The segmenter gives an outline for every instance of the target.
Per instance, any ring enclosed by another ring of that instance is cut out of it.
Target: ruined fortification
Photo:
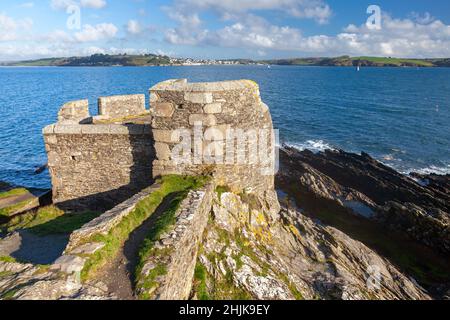
[[[189,83],[185,80],[170,80],[158,84],[150,89],[149,110],[146,106],[144,94],[98,98],[98,116],[90,116],[88,100],[65,103],[59,113],[58,122],[45,128],[44,135],[53,190],[54,203],[66,203],[78,207],[111,207],[150,185],[155,177],[171,174],[194,175],[213,173],[218,185],[226,185],[238,192],[245,190],[262,194],[273,189],[274,156],[273,151],[272,121],[268,107],[261,100],[257,83],[247,80],[207,83]],[[262,141],[269,152],[260,156],[256,141]],[[257,159],[251,159],[251,154],[257,155]],[[175,153],[182,159],[174,158]]]
[[[145,95],[137,95],[99,98],[98,116],[90,116],[87,100],[66,103],[59,112],[58,123],[45,127],[44,135],[53,187],[53,199],[55,203],[67,204],[71,207],[92,208],[99,206],[110,206],[109,210],[72,233],[64,254],[49,268],[53,272],[74,275],[83,272],[98,250],[104,250],[106,243],[98,241],[98,236],[107,236],[153,194],[162,192],[159,177],[170,175],[189,176],[209,176],[208,182],[198,190],[191,190],[176,210],[174,225],[154,243],[153,251],[142,263],[142,268],[137,276],[136,294],[154,299],[188,299],[191,293],[195,267],[200,249],[219,186],[225,191],[252,196],[252,211],[245,215],[255,230],[267,225],[267,221],[275,221],[280,208],[274,188],[275,148],[271,116],[268,108],[261,100],[257,84],[247,80],[211,83],[189,83],[185,80],[170,80],[158,84],[150,89],[149,110],[145,106]],[[76,280],[71,292],[61,291],[54,297],[79,295],[78,290],[84,290]],[[162,268],[168,271],[154,279],[154,273]]]
[[[101,214],[72,233],[63,254],[45,269],[35,265],[0,260],[0,273],[6,274],[0,283],[0,292],[13,299],[228,299],[232,300],[253,299],[273,300],[280,299],[429,299],[428,294],[395,266],[364,245],[334,228],[306,217],[287,196],[281,208],[274,188],[275,162],[275,144],[269,110],[260,98],[258,86],[254,82],[246,80],[212,83],[189,83],[185,80],[169,80],[150,88],[149,108],[146,108],[145,95],[120,96],[100,98],[98,115],[90,116],[88,100],[66,103],[59,112],[58,122],[45,128],[44,135],[53,187],[53,198],[55,203],[84,208],[110,207]],[[304,184],[298,188],[318,190],[306,195],[325,195],[329,209],[331,196],[323,191],[331,186],[341,204],[347,190],[308,165],[294,161],[283,174],[289,185]],[[382,290],[375,291],[367,285],[367,272],[375,265],[382,273]]]

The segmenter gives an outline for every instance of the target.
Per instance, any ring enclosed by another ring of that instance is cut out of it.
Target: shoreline
[[[99,65],[63,65],[59,66],[51,65],[34,66],[20,65],[0,65],[0,68],[141,68],[164,67],[241,67],[245,66],[250,67],[260,67],[267,68],[268,66],[273,67],[291,67],[324,68],[348,68],[355,69],[356,66],[328,65],[295,65],[273,64],[262,64],[258,65],[254,64],[236,64],[232,65],[222,64],[200,64],[198,65],[129,65],[105,65],[107,66]],[[362,69],[434,69],[449,69],[450,66],[398,66],[389,65],[385,66],[364,66],[360,68]]]

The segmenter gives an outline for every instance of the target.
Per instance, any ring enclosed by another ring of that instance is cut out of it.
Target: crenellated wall
[[[254,81],[246,80],[206,83],[189,83],[185,80],[169,80],[158,84],[150,89],[150,111],[145,110],[145,95],[103,97],[99,99],[99,115],[91,117],[88,112],[88,100],[81,100],[65,104],[59,114],[58,123],[43,129],[53,187],[53,198],[56,203],[67,202],[72,205],[90,208],[104,204],[111,207],[151,184],[152,178],[168,174],[180,174],[195,175],[213,173],[217,184],[227,186],[237,192],[255,192],[268,199],[276,199],[274,188],[274,153],[261,157],[259,151],[251,143],[259,139],[261,129],[270,135],[273,129],[269,109],[261,100],[258,86]],[[269,150],[274,150],[274,138],[268,135],[266,145]],[[251,154],[259,157],[256,161],[250,160]]]
[[[54,202],[65,204],[70,208],[81,209],[108,209],[130,197],[152,183],[152,162],[155,156],[150,122],[148,118],[138,124],[121,121],[120,117],[127,119],[131,115],[130,110],[135,110],[142,114],[146,112],[144,95],[131,95],[127,101],[127,96],[123,96],[99,99],[101,106],[99,116],[91,117],[88,111],[88,101],[84,100],[68,103],[63,106],[59,114],[58,123],[46,127],[43,131],[48,160],[49,171],[51,176]],[[122,112],[119,101],[123,103],[124,107]]]

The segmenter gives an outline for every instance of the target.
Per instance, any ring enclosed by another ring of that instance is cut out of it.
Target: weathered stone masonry
[[[189,83],[185,80],[170,80],[158,84],[150,89],[150,113],[145,108],[145,95],[105,97],[99,99],[99,116],[90,117],[87,100],[71,102],[63,106],[59,114],[58,123],[44,128],[44,135],[49,161],[49,168],[52,179],[54,203],[67,202],[89,208],[98,204],[117,204],[151,184],[152,178],[167,174],[185,174],[196,175],[213,171],[218,185],[227,185],[237,192],[246,191],[262,194],[273,193],[274,175],[262,174],[260,163],[253,164],[248,162],[239,165],[236,157],[233,163],[200,163],[184,164],[176,163],[172,157],[173,148],[180,143],[174,137],[174,132],[182,128],[194,136],[194,125],[201,123],[204,136],[200,142],[203,150],[215,150],[214,153],[227,152],[224,140],[229,129],[254,130],[263,129],[272,130],[272,121],[268,107],[261,101],[258,85],[252,81],[246,80],[209,83]],[[222,133],[222,137],[207,137],[211,129]],[[245,144],[236,144],[236,151],[241,149],[248,153],[249,146]],[[269,159],[268,167],[273,167],[273,160]]]
[[[175,163],[171,157],[174,147],[180,142],[174,139],[176,130],[183,129],[189,130],[194,142],[194,125],[201,122],[204,138],[200,142],[204,153],[212,150],[214,155],[227,153],[225,139],[230,129],[252,130],[267,129],[267,133],[272,131],[272,121],[269,109],[261,100],[258,85],[254,82],[249,80],[231,81],[211,83],[189,83],[185,80],[170,80],[156,85],[150,89],[150,99],[153,111],[153,120],[152,124],[155,142],[156,159],[153,164],[153,175],[157,176],[171,173],[196,175],[208,170],[213,166],[216,180],[220,184],[226,185],[239,192],[245,189],[260,193],[273,189],[274,175],[261,174],[261,163],[252,164],[248,161],[240,165],[237,160],[237,151],[241,148],[248,154],[248,145],[234,144],[235,157],[233,163],[209,163],[205,161],[201,164],[183,164]],[[273,159],[269,159],[268,167],[274,167]],[[213,134],[220,131],[221,137]],[[274,147],[272,142],[270,148]],[[210,138],[207,133],[211,133]]]
[[[46,127],[43,132],[48,158],[48,165],[52,181],[53,191],[53,199],[55,203],[66,203],[71,207],[92,208],[108,208],[123,201],[152,183],[152,162],[154,158],[154,148],[150,124],[115,123],[103,124],[96,122],[108,118],[110,113],[117,117],[125,117],[130,115],[129,109],[142,113],[146,111],[142,98],[138,99],[132,95],[129,102],[135,106],[128,106],[122,111],[117,105],[117,99],[126,103],[126,96],[101,98],[102,112],[98,117],[90,117],[86,100],[71,102],[63,106],[59,114],[58,123]],[[109,100],[115,103],[108,104]]]
[[[212,83],[189,83],[185,80],[169,80],[150,88],[150,113],[146,111],[143,96],[124,96],[99,99],[99,116],[89,117],[88,102],[84,100],[68,103],[60,110],[58,123],[43,129],[53,186],[54,202],[74,201],[77,205],[89,207],[98,202],[122,203],[73,233],[64,255],[50,269],[70,274],[82,270],[87,256],[102,248],[100,243],[82,243],[93,234],[108,232],[133,210],[138,202],[155,190],[157,186],[145,189],[151,184],[152,178],[169,174],[194,175],[212,173],[213,180],[202,189],[190,192],[177,211],[175,225],[155,243],[155,252],[145,261],[139,280],[145,282],[155,268],[163,266],[167,272],[152,280],[152,288],[139,282],[136,289],[138,294],[144,294],[155,299],[189,299],[199,246],[212,209],[216,186],[227,186],[237,193],[254,194],[275,220],[280,207],[274,189],[274,175],[261,172],[261,164],[248,162],[227,164],[209,163],[178,164],[173,158],[173,150],[180,144],[175,138],[177,129],[184,129],[193,139],[197,124],[202,123],[202,134],[199,142],[204,148],[213,144],[216,150],[224,147],[223,141],[228,129],[256,130],[261,129],[272,130],[272,121],[268,107],[261,101],[257,84],[247,80]],[[209,138],[207,133],[210,128],[224,133],[221,139]],[[235,146],[247,152],[249,147],[245,144]],[[268,167],[274,167],[274,159],[270,159]],[[274,148],[274,142],[270,141],[270,149]]]

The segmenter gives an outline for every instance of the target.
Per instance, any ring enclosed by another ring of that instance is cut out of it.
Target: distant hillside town
[[[389,57],[352,57],[348,56],[332,57],[318,57],[263,60],[241,59],[203,59],[172,57],[165,55],[152,54],[130,55],[125,53],[116,55],[102,54],[96,54],[84,57],[54,58],[48,58],[33,60],[6,62],[0,63],[1,66],[104,66],[189,66],[212,65],[283,65],[306,66],[322,66],[387,67],[450,67],[450,58],[430,59],[397,58]]]

